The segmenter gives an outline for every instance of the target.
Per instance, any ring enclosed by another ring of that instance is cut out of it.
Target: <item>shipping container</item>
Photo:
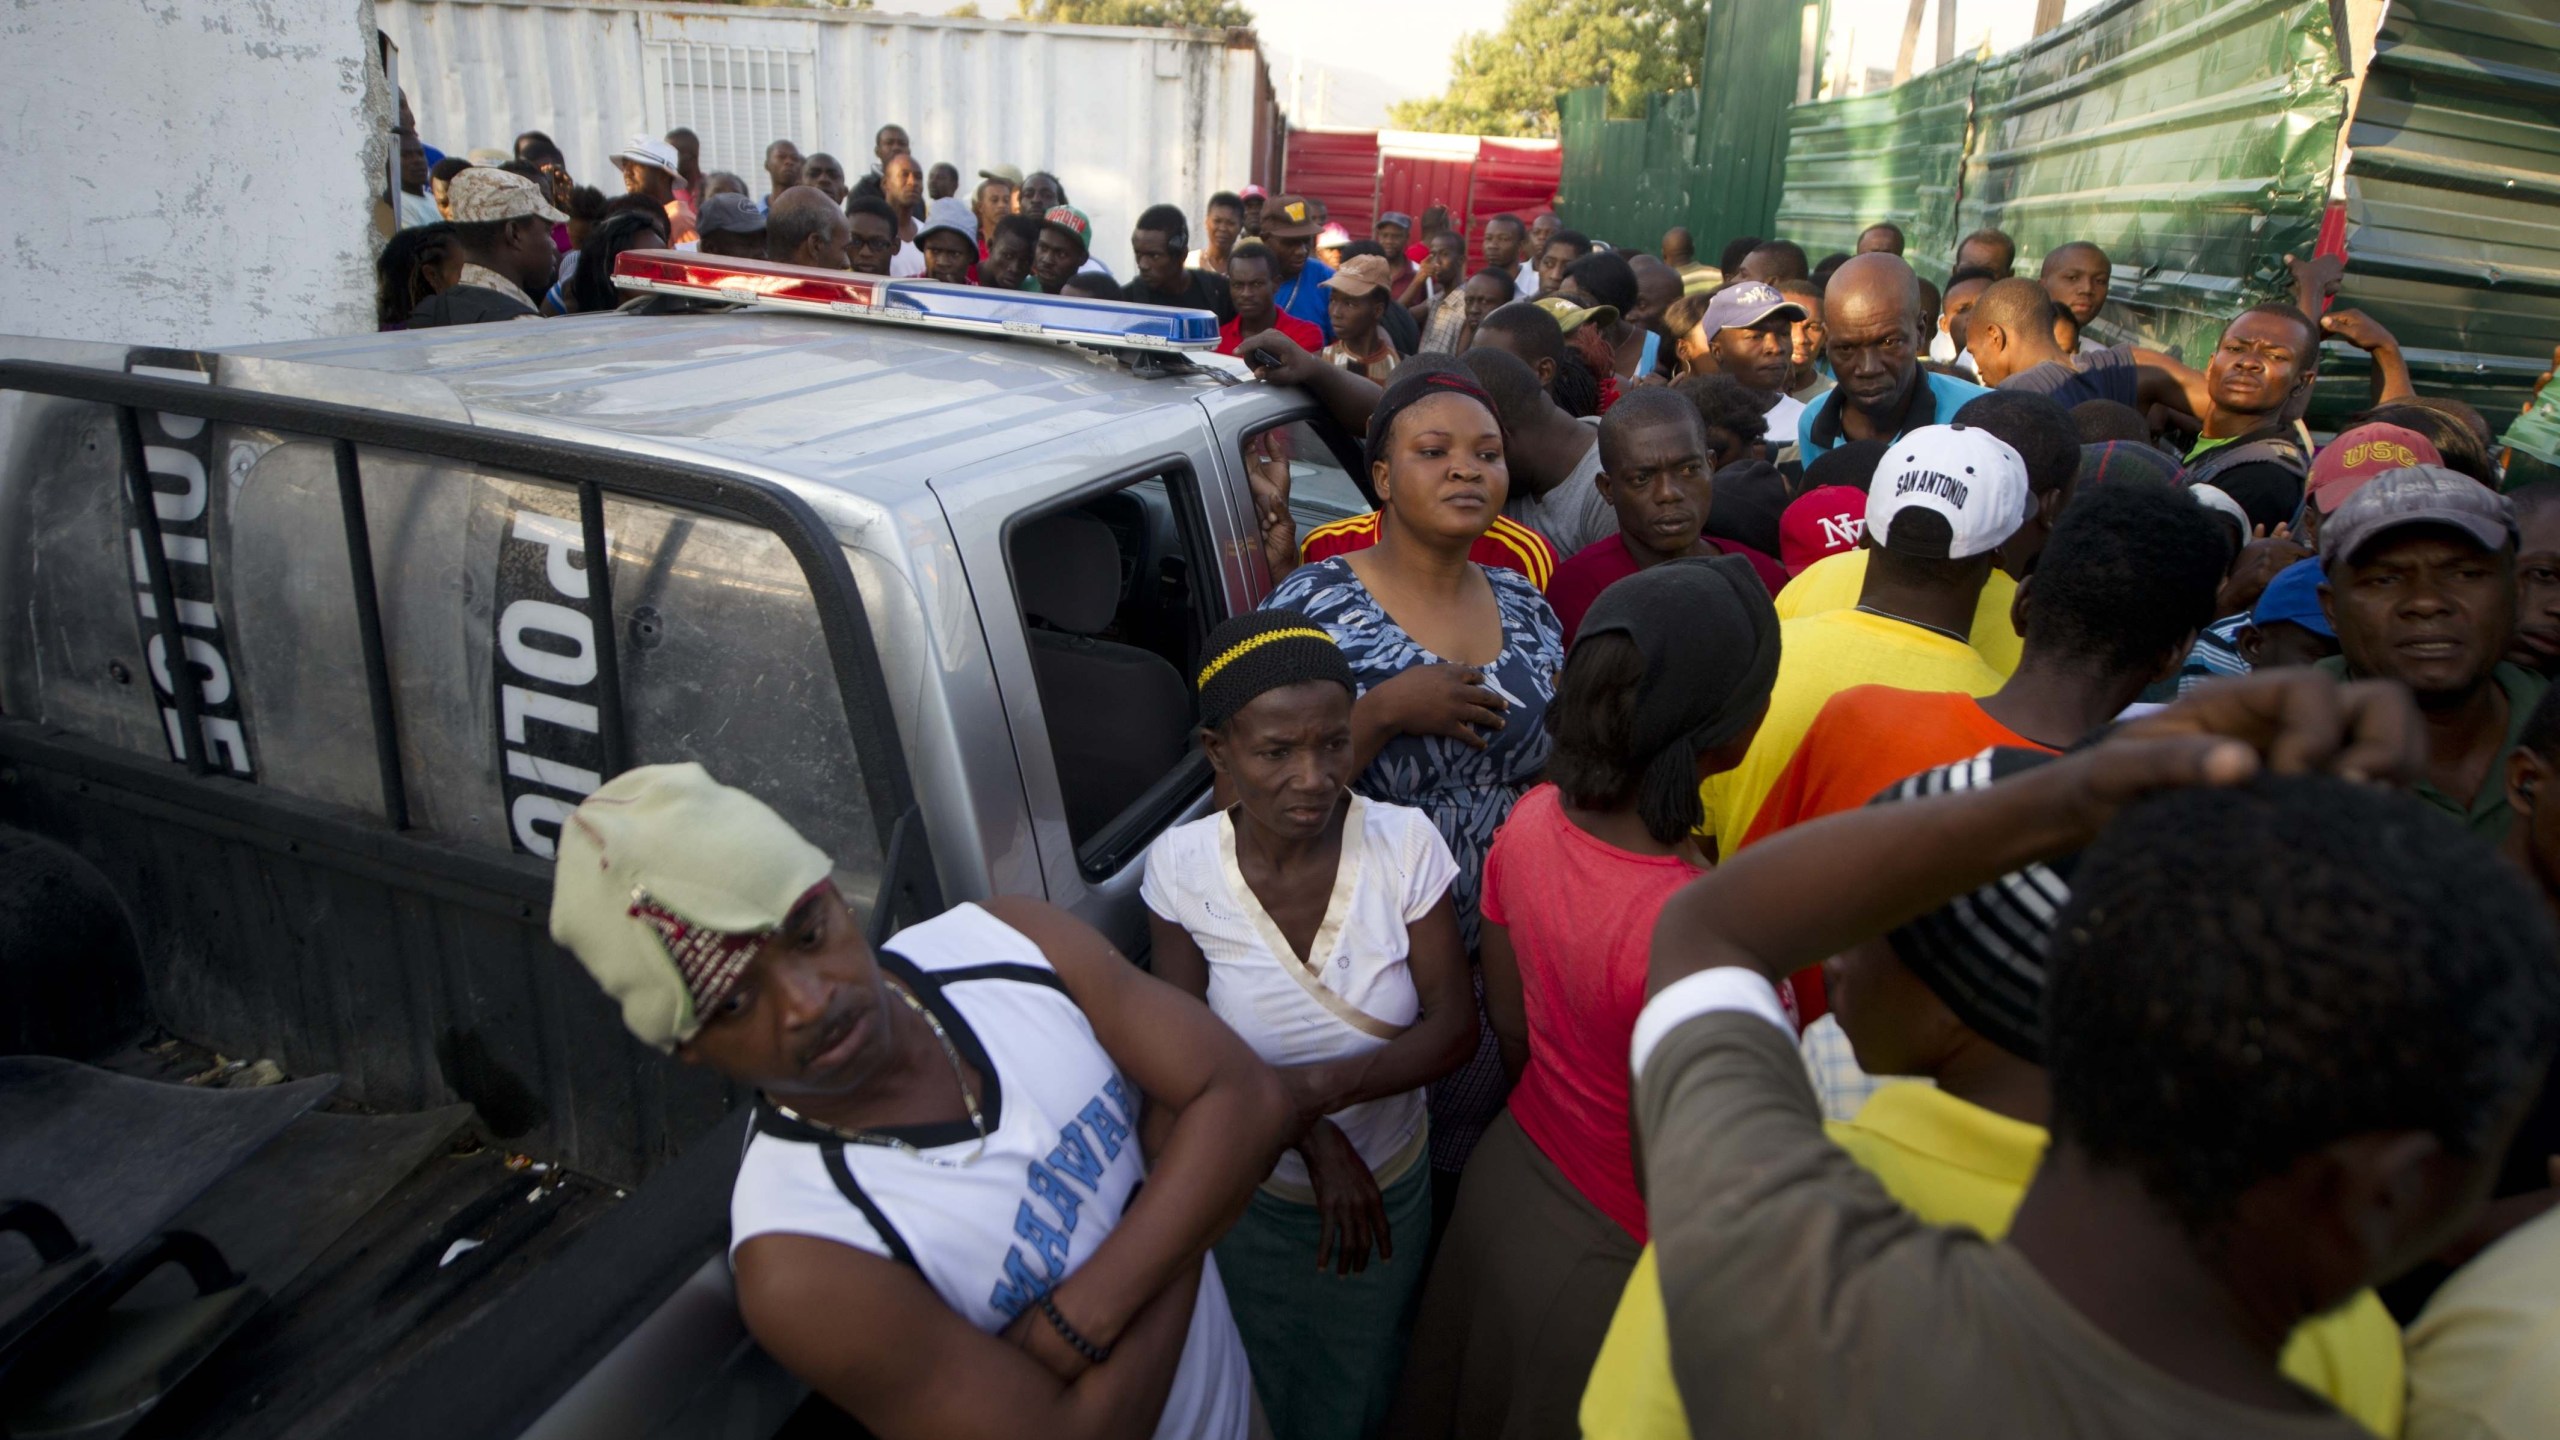
[[[559,142],[577,179],[612,194],[621,189],[608,157],[630,139],[688,126],[702,138],[702,167],[735,171],[764,195],[763,149],[777,137],[841,160],[851,181],[871,170],[874,133],[888,122],[905,127],[920,162],[950,161],[973,186],[979,169],[1004,164],[1053,172],[1094,224],[1094,253],[1124,281],[1133,273],[1128,240],[1133,219],[1150,203],[1173,202],[1195,217],[1207,194],[1274,178],[1273,141],[1284,132],[1253,32],[1037,24],[866,11],[543,0],[375,0],[377,22],[400,48],[405,87],[427,142],[455,155],[480,146],[508,148],[519,131],[540,129]]]

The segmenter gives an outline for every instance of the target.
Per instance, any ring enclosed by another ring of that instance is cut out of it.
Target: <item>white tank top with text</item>
[[[791,1233],[827,1239],[911,1266],[958,1312],[992,1335],[1085,1262],[1117,1224],[1146,1172],[1136,1136],[1138,1101],[1036,944],[977,905],[963,904],[895,935],[882,949],[879,962],[925,1004],[984,1083],[981,1108],[990,1130],[985,1154],[965,1166],[947,1168],[890,1147],[850,1143],[759,1106],[732,1195],[732,1249],[760,1234]],[[1251,1383],[1245,1355],[1213,1261],[1204,1268],[1184,1354],[1155,1435],[1160,1440],[1240,1440],[1247,1432]],[[966,1121],[885,1131],[946,1162],[971,1152],[977,1137]]]

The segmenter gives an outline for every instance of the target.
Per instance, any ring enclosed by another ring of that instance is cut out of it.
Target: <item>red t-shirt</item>
[[[1637,573],[1641,568],[1619,532],[1592,543],[1558,565],[1548,598],[1562,625],[1565,644],[1570,648],[1585,613],[1601,592],[1616,581]],[[1772,597],[1787,584],[1787,575],[1774,559],[1748,547],[1711,537],[1702,537],[1718,553],[1744,557]]]
[[[1311,354],[1322,351],[1328,342],[1317,327],[1285,311],[1277,311],[1274,326],[1269,327],[1290,338]],[[1235,356],[1242,340],[1241,321],[1240,317],[1224,323],[1220,332],[1221,339],[1216,354]]]
[[[1896,782],[1936,766],[1964,759],[1992,746],[2047,749],[1993,720],[1974,697],[1957,692],[1921,692],[1865,684],[1841,691],[1823,706],[1754,817],[1737,850],[1798,824],[1862,806]],[[1828,1009],[1819,966],[1791,976],[1801,1024],[1809,1024]]]
[[[1485,923],[1505,926],[1521,973],[1530,1058],[1507,1103],[1521,1129],[1584,1196],[1642,1243],[1648,1238],[1646,1211],[1633,1174],[1629,1121],[1630,1078],[1627,1058],[1636,1019],[1643,1005],[1652,933],[1661,906],[1702,870],[1677,857],[1640,855],[1610,846],[1571,823],[1555,786],[1542,784],[1522,797],[1498,832],[1484,862],[1481,914]]]
[[[1498,514],[1487,531],[1470,546],[1470,559],[1480,565],[1509,569],[1524,575],[1543,592],[1557,575],[1558,563],[1553,547],[1539,531]],[[1301,544],[1301,563],[1311,564],[1377,544],[1380,517],[1375,511],[1324,524],[1307,533]]]

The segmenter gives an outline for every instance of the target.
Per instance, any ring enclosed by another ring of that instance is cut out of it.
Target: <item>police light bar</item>
[[[666,250],[634,250],[617,257],[612,280],[618,289],[738,303],[761,309],[787,310],[966,332],[1039,339],[1118,349],[1213,350],[1219,340],[1219,321],[1209,312],[874,276],[775,262]]]

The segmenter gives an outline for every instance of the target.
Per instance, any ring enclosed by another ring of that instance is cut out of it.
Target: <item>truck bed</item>
[[[612,1186],[491,1145],[465,1106],[388,1116],[334,1097],[304,1116],[181,1214],[176,1226],[212,1237],[233,1265],[270,1293],[269,1303],[129,1434],[223,1440],[318,1435],[336,1432],[378,1387],[442,1345],[458,1328],[504,1302],[622,1198]],[[105,1058],[100,1068],[160,1083],[183,1083],[220,1071],[224,1058],[204,1047],[163,1035]],[[179,1298],[183,1281],[170,1271],[134,1293],[133,1303]]]

